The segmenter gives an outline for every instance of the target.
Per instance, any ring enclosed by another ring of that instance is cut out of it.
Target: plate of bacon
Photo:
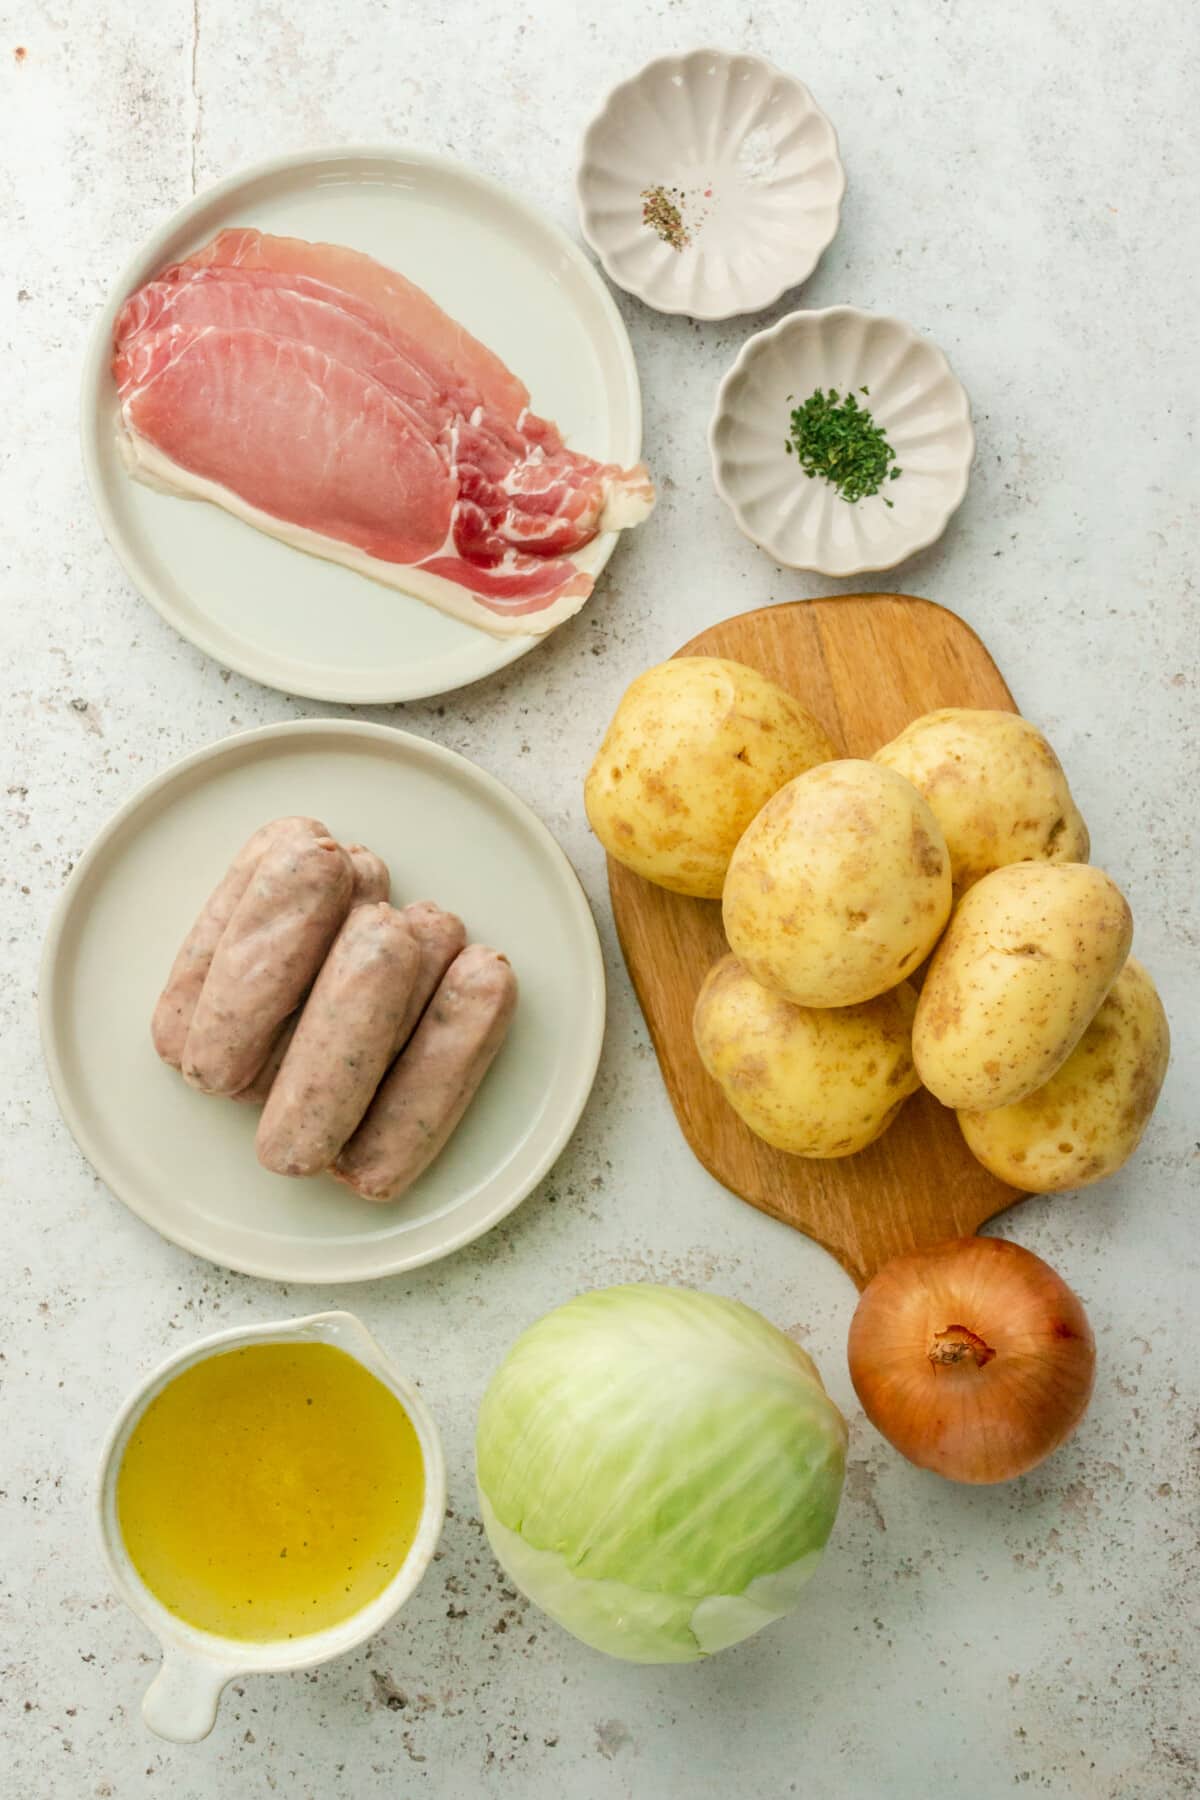
[[[641,399],[629,338],[608,290],[582,253],[548,220],[497,184],[445,158],[410,150],[342,149],[281,157],[232,177],[183,206],[144,246],[118,280],[92,337],[83,380],[84,463],[103,527],[136,587],[181,634],[229,668],[296,695],[347,703],[396,702],[451,691],[511,663],[584,605],[622,530],[647,517],[655,494],[640,457]]]

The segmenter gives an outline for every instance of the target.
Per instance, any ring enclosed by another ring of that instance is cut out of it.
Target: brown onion
[[[852,1383],[871,1423],[909,1460],[953,1480],[980,1484],[1004,1481],[1029,1471],[1066,1440],[1082,1417],[1092,1393],[1095,1362],[1094,1338],[1079,1298],[1046,1263],[1029,1251],[1002,1239],[969,1237],[896,1258],[874,1277],[862,1294],[850,1328],[848,1354]]]

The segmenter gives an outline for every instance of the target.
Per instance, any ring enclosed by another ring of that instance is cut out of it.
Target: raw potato
[[[1125,963],[1133,934],[1129,906],[1109,876],[1085,864],[1030,863],[1013,864],[985,876],[963,897],[934,956],[920,995],[913,1037],[914,1058],[921,1080],[943,1104],[956,1109],[986,1111],[1015,1104],[1044,1085],[1074,1050]]]
[[[1112,1174],[1126,1162],[1136,1148],[1156,1104],[1169,1061],[1169,1025],[1153,981],[1140,963],[1130,957],[1074,1051],[1047,1083],[1018,1103],[988,1112],[959,1111],[958,1118],[966,1142],[979,1161],[999,1179],[1032,1192],[1049,1192],[1082,1187]]]
[[[746,973],[734,956],[727,956],[710,970],[697,998],[693,1028],[702,1063],[750,1130],[777,1149],[809,1158],[837,1158],[859,1152],[882,1134],[919,1083],[911,1056],[911,1027],[917,1001],[907,983],[865,1004],[830,1010],[801,1008],[766,990]]]
[[[648,880],[677,892],[710,899],[720,897],[728,860],[743,831],[762,806],[786,781],[836,754],[822,727],[789,694],[746,665],[714,657],[676,658],[644,672],[624,694],[585,782],[585,803],[590,825],[610,855]]]
[[[993,710],[949,708],[923,715],[875,753],[874,760],[902,775],[924,795],[942,830],[950,852],[956,899],[994,869],[1021,861],[1087,862],[1090,848],[1089,835],[1053,749],[1037,727],[1017,714]]]
[[[951,907],[950,858],[940,828],[924,799],[901,776],[868,760],[842,760],[824,764],[791,781],[768,802],[743,834],[731,860],[724,891],[724,926],[731,949],[754,978],[799,1005],[820,1008],[860,1004],[896,986],[924,960],[945,926]]]

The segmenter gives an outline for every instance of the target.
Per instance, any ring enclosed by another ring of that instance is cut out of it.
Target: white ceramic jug
[[[382,1627],[414,1592],[432,1559],[443,1525],[446,1497],[445,1465],[438,1429],[417,1389],[397,1371],[371,1333],[349,1312],[326,1312],[293,1320],[229,1330],[203,1339],[166,1360],[127,1400],[112,1426],[103,1450],[97,1499],[102,1545],[118,1595],[158,1638],[163,1648],[163,1664],[143,1698],[143,1719],[158,1736],[177,1742],[195,1742],[211,1732],[224,1685],[238,1675],[308,1668],[352,1649]],[[168,1611],[146,1587],[128,1556],[119,1527],[116,1503],[117,1476],[127,1442],[148,1404],[179,1372],[212,1355],[261,1341],[316,1341],[334,1345],[357,1359],[397,1397],[415,1428],[424,1463],[424,1502],[417,1531],[405,1561],[386,1588],[363,1609],[329,1629],[299,1638],[260,1642],[227,1639],[194,1628]]]

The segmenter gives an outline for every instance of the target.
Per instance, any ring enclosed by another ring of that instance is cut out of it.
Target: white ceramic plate
[[[115,434],[116,396],[108,366],[114,317],[124,298],[165,264],[186,255],[226,227],[237,225],[348,244],[400,270],[502,357],[529,387],[536,411],[557,421],[571,447],[628,466],[640,455],[641,411],[637,374],[627,334],[609,292],[585,256],[557,227],[502,187],[447,159],[412,150],[352,148],[287,156],[261,163],[215,186],[180,209],[148,240],[116,282],[88,349],[82,392],[83,455],[92,493],[105,532],[138,589],[181,634],[223,664],[268,685],[310,698],[358,703],[400,701],[444,693],[488,675],[534,648],[536,637],[495,638],[361,575],[282,545],[211,505],[161,494],[129,479],[120,461]],[[597,576],[613,551],[615,533],[593,539],[576,560]]]
[[[655,60],[613,90],[585,132],[576,182],[582,232],[612,280],[659,311],[716,320],[762,309],[808,277],[837,230],[845,180],[833,126],[801,82],[757,56],[705,49]],[[645,196],[661,187],[680,214],[688,241],[679,249],[666,242],[644,219]]]
[[[941,351],[901,320],[845,306],[791,314],[748,340],[720,385],[709,435],[715,484],[743,532],[782,565],[840,577],[891,567],[937,540],[965,495],[975,444],[968,397]],[[903,473],[876,495],[849,504],[825,479],[806,476],[786,448],[791,410],[818,389],[853,395],[883,429]]]
[[[592,1089],[606,1011],[603,967],[595,926],[574,871],[548,831],[508,789],[461,757],[418,737],[367,723],[323,721],[274,725],[225,739],[175,764],[134,795],[109,822],[75,868],[56,909],[43,953],[40,1000],[43,1045],[58,1104],[81,1149],[117,1197],[170,1240],[221,1265],[279,1281],[341,1283],[386,1275],[439,1258],[482,1234],[512,1210],[549,1169],[569,1138]],[[262,1170],[252,1148],[258,1109],[199,1095],[157,1059],[148,1036],[151,1012],[172,958],[201,903],[249,832],[269,817],[314,813],[343,838],[365,841],[389,863],[397,902],[429,897],[463,916],[470,935],[506,951],[519,978],[521,999],[506,1043],[448,1148],[407,1196],[387,1207],[362,1201],[327,1177],[293,1181]]]

